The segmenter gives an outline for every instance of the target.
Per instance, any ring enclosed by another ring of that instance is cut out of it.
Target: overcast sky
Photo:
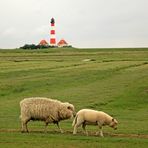
[[[63,37],[67,42],[75,47],[81,48],[84,47],[148,47],[148,0],[0,0],[0,48],[16,48],[22,46],[27,43],[29,44],[33,43],[38,44],[41,39],[46,39],[49,43],[50,37],[50,19],[54,16],[56,23],[56,37],[58,42]]]

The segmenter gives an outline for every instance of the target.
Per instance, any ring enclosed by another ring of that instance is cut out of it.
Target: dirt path
[[[120,133],[116,134],[112,133],[104,133],[105,138],[106,136],[111,137],[118,137],[125,138],[123,137],[128,138],[141,138],[148,139],[148,134],[124,134]],[[0,133],[7,133],[16,132],[20,132],[20,130],[18,129],[0,129]],[[44,133],[44,131],[42,130],[32,130],[29,132],[34,133]],[[59,133],[59,131],[57,130],[51,130],[53,131],[48,131],[48,133]],[[96,132],[89,132],[89,136],[96,136],[95,133]],[[66,131],[63,133],[68,134],[72,134],[72,132],[70,131]],[[82,132],[78,132],[79,135],[84,135],[84,133]]]

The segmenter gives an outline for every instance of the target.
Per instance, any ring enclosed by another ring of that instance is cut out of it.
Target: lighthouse
[[[52,18],[50,23],[51,23],[50,37],[50,45],[52,46],[56,46],[56,42],[55,33],[55,22],[54,18]]]

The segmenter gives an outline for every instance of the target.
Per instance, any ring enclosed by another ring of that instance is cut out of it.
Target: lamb
[[[63,131],[60,127],[59,122],[62,120],[69,119],[75,116],[75,109],[73,105],[67,102],[63,103],[57,100],[50,99],[48,98],[35,97],[33,98],[26,98],[21,101],[20,102],[21,115],[20,116],[22,127],[21,131],[24,132],[28,132],[28,130],[27,123],[31,120],[40,120],[45,122],[45,133],[47,130],[48,123],[52,123],[57,124],[58,127],[62,134],[63,132]]]
[[[88,135],[88,133],[85,127],[87,126],[85,125],[98,125],[98,126],[100,129],[100,136],[103,137],[102,127],[106,125],[107,125],[113,128],[113,129],[117,129],[117,124],[118,124],[117,120],[112,117],[106,113],[102,112],[103,111],[98,111],[90,109],[83,109],[81,110],[77,113],[75,118],[74,119],[72,125],[74,127],[73,134],[76,134],[77,133],[77,129],[81,124],[82,126],[82,127],[86,135]],[[98,135],[99,131],[95,134]]]

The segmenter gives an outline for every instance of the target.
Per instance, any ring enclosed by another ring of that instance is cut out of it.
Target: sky
[[[0,48],[18,48],[26,44],[37,44],[43,39],[47,40],[48,43],[50,39],[50,20],[53,16],[55,19],[56,38],[57,42],[61,39],[65,39],[68,43],[74,47],[81,48],[98,48],[139,47],[148,47],[148,0],[0,0]]]

